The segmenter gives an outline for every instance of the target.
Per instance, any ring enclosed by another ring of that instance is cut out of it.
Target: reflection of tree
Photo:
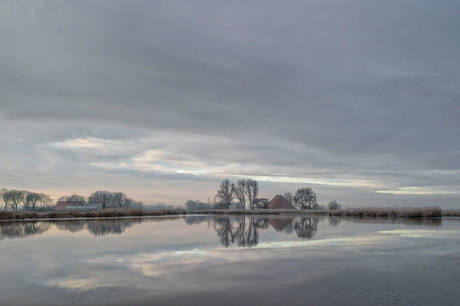
[[[87,222],[88,221],[82,220],[77,220],[73,221],[62,221],[56,222],[56,226],[58,229],[68,231],[72,233],[80,231],[84,229]]]
[[[214,218],[214,228],[216,231],[220,241],[223,246],[227,247],[234,243],[241,247],[249,247],[258,245],[259,236],[258,229],[268,229],[268,218],[236,218],[233,223],[231,217],[220,217],[218,218]]]
[[[47,222],[15,222],[9,223],[0,223],[0,240],[7,238],[19,238],[34,235],[41,234],[47,231],[51,226],[51,224]]]
[[[188,215],[185,217],[185,221],[187,225],[199,224],[208,220],[209,220],[209,216],[198,216]]]
[[[90,220],[60,221],[56,222],[56,226],[58,229],[68,231],[74,233],[82,230],[86,228],[90,233],[96,236],[101,236],[109,234],[119,234],[123,233],[126,229],[130,227],[135,223],[139,223],[142,221],[139,219],[115,219],[111,220]]]
[[[290,223],[283,229],[284,233],[289,234],[291,234],[293,231],[294,230],[292,222]]]
[[[215,231],[216,231],[220,241],[223,246],[227,247],[232,243],[234,242],[234,238],[232,230],[233,230],[233,226],[232,225],[229,217],[221,217],[217,218],[218,217],[214,218],[214,224],[213,226]]]
[[[243,247],[248,246],[248,247],[257,245],[259,236],[258,233],[254,218],[249,218],[247,224],[245,218],[242,218],[235,232],[234,231],[234,236],[238,246]]]
[[[234,243],[235,243],[240,247],[248,247],[257,246],[259,239],[259,230],[268,228],[270,224],[278,224],[273,221],[277,219],[259,218],[255,217],[234,219],[234,223],[230,217],[216,217],[214,220],[214,228],[216,231],[220,241],[223,246],[227,247]],[[295,230],[296,234],[300,238],[312,239],[317,234],[317,226],[320,221],[316,218],[303,218],[299,219],[295,219],[294,222],[284,222],[279,230],[289,234]],[[286,221],[280,218],[276,221]]]
[[[294,223],[294,228],[298,237],[300,238],[311,239],[316,235],[317,231],[317,226],[319,222],[320,221],[316,218],[302,218],[299,220],[295,220]]]
[[[336,227],[341,223],[341,220],[340,219],[336,217],[330,216],[328,220],[330,225]]]
[[[140,223],[142,220],[90,220],[87,224],[88,231],[93,234],[97,236],[103,236],[107,234],[119,234],[123,233],[126,229],[130,227],[135,223]]]

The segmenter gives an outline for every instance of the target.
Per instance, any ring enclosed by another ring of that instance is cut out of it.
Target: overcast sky
[[[385,206],[436,205],[460,209],[460,2],[444,0],[416,1],[401,0],[257,1],[118,1],[111,0],[41,1],[2,0],[0,6],[0,187],[34,190],[57,196],[73,193],[87,195],[96,190],[122,191],[146,203],[183,204],[187,199],[212,200],[222,179],[254,178],[259,181],[261,196],[269,198],[307,185],[315,190],[320,204],[336,199],[346,206]]]

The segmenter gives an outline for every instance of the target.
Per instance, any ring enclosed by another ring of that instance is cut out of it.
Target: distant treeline
[[[259,198],[259,186],[257,181],[252,179],[239,179],[235,184],[226,178],[221,183],[212,203],[208,198],[208,204],[197,200],[187,200],[184,205],[186,210],[236,209],[267,209],[269,204],[269,200],[265,198]],[[99,209],[112,208],[143,208],[149,210],[161,210],[184,209],[161,203],[144,206],[141,201],[136,201],[128,197],[122,192],[96,191],[87,197],[75,194],[61,197],[56,201],[70,203],[74,205],[93,205],[97,204]],[[55,204],[51,197],[46,194],[21,190],[1,188],[0,191],[0,205],[4,211],[47,211],[53,209]],[[325,209],[325,206],[317,204],[317,195],[310,187],[298,188],[294,195],[288,191],[282,195],[290,204],[299,209],[320,210]],[[329,203],[327,208],[330,210],[337,210],[341,209],[341,205],[335,200]]]
[[[52,209],[55,204],[51,197],[46,194],[21,190],[1,188],[0,191],[0,203],[4,211],[17,211],[21,210],[32,211],[46,211]],[[141,208],[144,204],[140,201],[136,201],[127,197],[123,192],[95,191],[87,198],[76,194],[60,197],[57,202],[66,202],[80,205],[97,204],[101,206],[101,208]]]

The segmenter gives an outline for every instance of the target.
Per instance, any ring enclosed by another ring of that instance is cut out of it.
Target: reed
[[[369,217],[392,218],[427,218],[442,217],[442,210],[437,207],[427,207],[423,208],[358,208],[329,211],[329,216],[336,216],[359,217]]]
[[[0,220],[49,219],[89,218],[115,218],[132,217],[155,216],[182,215],[194,215],[198,214],[213,215],[262,215],[317,215],[343,217],[365,217],[395,219],[398,218],[438,218],[443,216],[456,217],[460,217],[460,210],[453,210],[443,211],[437,207],[427,207],[423,208],[354,208],[330,211],[326,210],[298,210],[268,209],[241,210],[227,210],[219,209],[190,211],[182,210],[153,210],[131,209],[112,209],[85,211],[65,211],[35,212],[19,211],[21,212],[0,211]]]

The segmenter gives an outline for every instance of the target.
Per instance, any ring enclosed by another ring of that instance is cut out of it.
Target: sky
[[[460,209],[460,1],[389,0],[223,1],[121,1],[112,0],[44,1],[3,0],[0,7],[0,187],[44,192],[54,197],[75,193],[85,195],[97,190],[121,191],[142,202],[181,205],[188,199],[212,200],[221,181],[253,178],[259,182],[260,196],[270,199],[275,195],[305,187],[313,188],[321,205],[335,199],[345,207],[374,206],[438,206]]]

